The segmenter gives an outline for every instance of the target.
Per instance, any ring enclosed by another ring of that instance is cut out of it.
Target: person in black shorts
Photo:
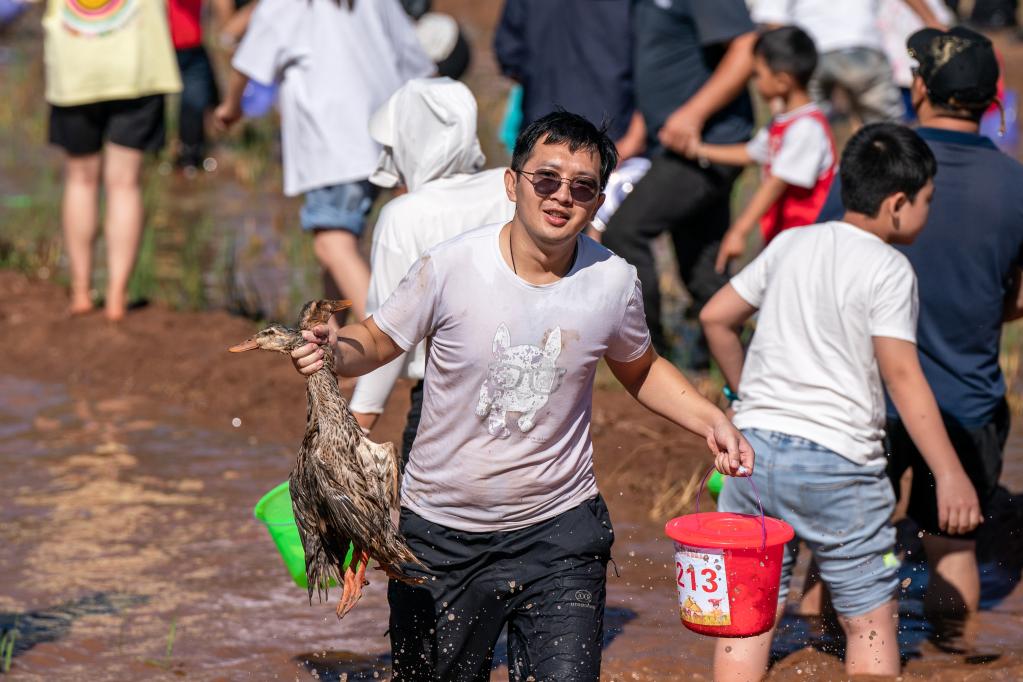
[[[104,228],[108,263],[104,313],[114,322],[124,318],[128,303],[128,284],[135,263],[143,226],[141,171],[144,152],[160,150],[164,143],[164,95],[181,91],[181,82],[167,26],[167,11],[164,3],[136,3],[130,6],[108,8],[94,14],[78,14],[59,11],[59,3],[50,2],[42,22],[45,31],[46,99],[50,106],[49,141],[65,151],[62,223],[70,272],[70,314],[81,314],[93,310],[91,284],[93,247],[98,228],[101,177],[105,194]]]

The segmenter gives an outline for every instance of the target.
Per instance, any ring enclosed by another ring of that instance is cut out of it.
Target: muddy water
[[[287,476],[292,456],[291,448],[259,441],[246,432],[246,425],[222,431],[197,429],[182,411],[126,398],[89,403],[72,397],[62,386],[0,376],[0,484],[7,500],[0,507],[0,631],[17,630],[11,679],[257,679],[386,679],[388,671],[387,620],[384,580],[374,579],[361,603],[342,624],[335,621],[332,604],[308,606],[304,592],[292,585],[264,529],[250,515],[257,497]],[[712,642],[684,631],[678,622],[668,544],[658,527],[614,491],[614,480],[601,481],[618,530],[615,556],[620,577],[610,577],[603,678],[610,680],[710,679]],[[1023,591],[1018,586],[1023,558],[1019,502],[1005,498],[998,527],[990,530],[983,543],[985,606],[976,649],[993,656],[974,666],[929,644],[930,628],[920,617],[924,568],[909,560],[903,570],[910,581],[902,606],[901,645],[908,679],[1020,679],[1023,667],[1014,652],[1023,630]],[[783,623],[772,680],[842,679],[837,642],[811,622],[789,616]],[[1023,489],[1023,437],[1015,436],[1002,482],[1011,490]],[[506,679],[503,653],[498,651],[494,679]]]

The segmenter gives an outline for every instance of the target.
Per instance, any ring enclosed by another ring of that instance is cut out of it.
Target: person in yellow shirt
[[[143,220],[141,171],[143,152],[160,150],[164,143],[164,96],[182,89],[168,28],[166,0],[48,0],[43,20],[47,103],[51,105],[49,124],[49,141],[65,150],[62,222],[70,269],[70,314],[82,314],[92,310],[91,286],[92,252],[97,231],[101,172],[106,197],[105,228],[108,264],[105,313],[114,322],[123,318],[127,308],[127,288],[139,247]]]

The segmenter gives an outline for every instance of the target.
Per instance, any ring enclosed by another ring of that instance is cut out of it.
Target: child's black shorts
[[[163,147],[165,140],[164,104],[166,95],[160,94],[141,97],[136,99],[107,101],[71,106],[51,106],[49,125],[49,143],[62,147],[71,156],[89,155],[100,151],[105,140],[118,145],[143,151],[158,151]]]
[[[399,525],[415,555],[424,561],[429,570],[410,568],[409,573],[426,578],[420,587],[389,581],[390,631],[394,680],[405,682],[440,680],[447,682],[488,682],[496,643],[507,626],[508,663],[510,680],[557,680],[561,682],[597,682],[599,678],[606,593],[606,569],[614,536],[604,499],[596,497],[553,518],[523,529],[503,532],[468,533],[436,525],[403,508]]]
[[[974,486],[985,518],[989,515],[989,506],[996,491],[1003,464],[1003,453],[1010,426],[1010,415],[1007,403],[1003,400],[989,423],[975,429],[967,429],[950,418],[945,418],[945,426],[964,469]],[[888,455],[888,474],[896,493],[900,493],[900,481],[904,472],[911,468],[913,472],[907,515],[924,530],[935,535],[964,539],[974,539],[976,531],[961,535],[950,536],[940,531],[938,523],[937,503],[934,477],[900,420],[889,420],[886,427],[886,444]]]

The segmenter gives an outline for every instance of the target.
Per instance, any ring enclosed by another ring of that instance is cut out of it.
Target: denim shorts
[[[358,236],[364,229],[367,216],[379,190],[367,180],[316,188],[305,193],[305,201],[300,213],[301,225],[304,230],[323,230],[340,229],[348,231]]]
[[[804,542],[814,555],[823,580],[830,589],[835,610],[842,616],[857,616],[877,608],[895,596],[899,563],[894,554],[895,532],[891,519],[895,504],[895,495],[882,462],[871,466],[859,465],[816,443],[799,437],[771,431],[750,429],[742,431],[756,452],[753,480],[760,494],[767,515],[782,519],[795,529],[795,537],[785,549],[779,595],[780,605],[785,601],[800,542]],[[718,510],[739,513],[760,514],[751,485],[741,479],[727,479],[718,500]]]

